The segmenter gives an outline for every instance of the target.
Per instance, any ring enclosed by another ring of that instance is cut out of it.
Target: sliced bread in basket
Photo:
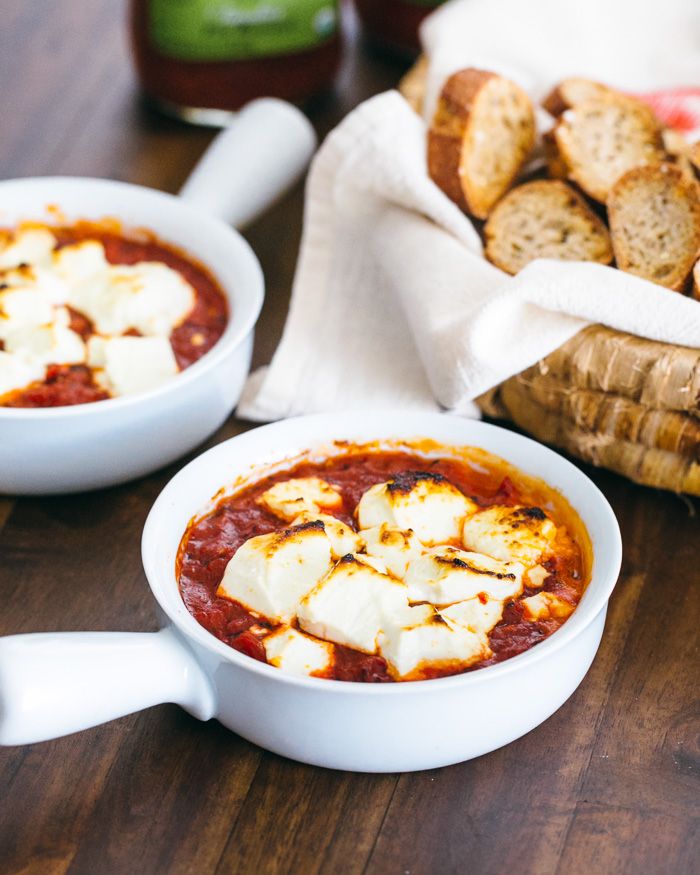
[[[649,486],[700,495],[700,350],[654,341],[595,324],[585,328],[545,358],[494,387],[475,400],[485,414],[509,420],[537,437],[596,465],[610,469]],[[611,219],[605,207],[609,191],[632,167],[665,164],[674,167],[669,176],[675,185],[682,174],[686,192],[694,192],[700,170],[700,144],[690,145],[680,133],[665,127],[641,101],[587,80],[567,80],[558,87],[559,108],[549,105],[560,116],[553,131],[543,134],[545,167],[550,176],[581,187],[580,201],[600,220]],[[528,260],[520,254],[508,262],[493,242],[509,225],[502,221],[501,207],[521,206],[519,190],[533,183],[526,183],[508,194],[493,208],[485,230],[488,257],[512,272]],[[678,241],[673,210],[660,214],[655,207],[631,211],[625,220],[631,230],[646,222],[651,230],[663,220],[668,241]],[[700,251],[688,268],[685,259],[693,249],[693,221],[688,221],[675,253],[682,253],[678,273],[694,272],[695,294],[700,300]],[[427,65],[423,61],[407,78],[412,106],[420,113]],[[513,240],[533,257],[543,244],[526,240],[529,217],[515,209],[519,223]],[[619,268],[633,269],[627,262],[618,236]],[[583,161],[573,160],[576,149],[567,148],[573,141]],[[686,206],[686,219],[695,215],[694,208]],[[652,259],[654,244],[646,256]],[[588,203],[587,196],[600,203]]]
[[[501,200],[492,212],[485,226],[486,254],[490,261],[510,274],[515,274],[534,258],[550,258],[564,260],[583,260],[609,264],[612,260],[612,249],[607,228],[579,194],[567,184],[558,180],[537,180],[516,187]]]
[[[525,92],[508,79],[491,72],[469,68],[452,75],[442,90],[428,136],[428,163],[431,177],[454,202],[478,219],[485,219],[495,204],[509,188],[532,148],[535,140],[535,119],[532,104]]]
[[[677,166],[665,162],[657,165],[635,167],[618,179],[611,189],[607,203],[612,240],[617,266],[621,269],[676,291],[684,290],[700,253],[700,186]]]

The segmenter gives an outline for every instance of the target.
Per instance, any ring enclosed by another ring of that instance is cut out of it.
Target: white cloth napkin
[[[480,240],[470,221],[429,179],[425,164],[425,124],[393,90],[367,101],[350,114],[326,140],[314,160],[307,185],[304,231],[287,325],[271,364],[250,376],[237,414],[253,420],[269,420],[305,413],[388,405],[475,414],[473,398],[550,353],[589,323],[602,322],[614,328],[669,343],[700,347],[700,303],[620,271],[591,263],[536,261],[511,278],[484,260]],[[463,66],[474,65],[503,71],[526,87],[536,99],[564,75],[587,75],[633,90],[700,82],[700,5],[693,0],[665,0],[663,11],[651,0],[588,0],[584,3],[561,0],[454,0],[429,19],[422,35],[430,57],[429,94],[435,95],[446,75]]]

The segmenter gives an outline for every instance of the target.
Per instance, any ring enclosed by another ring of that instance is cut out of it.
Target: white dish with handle
[[[297,109],[281,101],[265,99],[249,104],[231,125],[213,141],[178,197],[135,185],[100,179],[49,177],[0,181],[0,227],[7,228],[28,220],[55,224],[57,209],[62,223],[86,220],[118,219],[127,235],[130,228],[146,228],[165,243],[173,244],[210,270],[228,299],[230,319],[222,337],[202,359],[156,389],[136,395],[71,406],[38,409],[0,407],[0,494],[52,494],[100,488],[141,476],[176,459],[198,445],[224,422],[237,402],[249,368],[255,325],[263,302],[264,282],[260,265],[249,245],[231,225],[241,228],[261,212],[297,178],[309,162],[316,140],[309,122]]]
[[[171,480],[154,504],[143,531],[142,554],[146,575],[163,617],[163,628],[157,633],[57,633],[11,636],[0,640],[0,744],[27,744],[77,731],[159,703],[175,702],[200,719],[217,718],[223,725],[267,749],[303,762],[352,771],[389,772],[434,768],[473,758],[513,741],[540,724],[564,703],[583,679],[598,649],[610,596],[622,563],[620,532],[613,511],[599,490],[578,468],[549,449],[516,433],[480,422],[439,414],[389,411],[301,417],[258,428],[216,446],[190,463]],[[175,571],[178,546],[190,520],[206,507],[218,490],[254,469],[339,440],[364,441],[427,438],[449,447],[479,446],[559,491],[578,514],[590,536],[593,557],[591,579],[575,612],[558,631],[526,652],[501,663],[461,675],[415,682],[377,685],[292,676],[235,651],[205,630],[186,609],[179,592]]]

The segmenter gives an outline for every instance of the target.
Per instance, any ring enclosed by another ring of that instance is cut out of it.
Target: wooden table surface
[[[202,724],[174,706],[161,706],[58,741],[0,751],[0,873],[360,873],[681,873],[698,871],[698,777],[697,644],[700,544],[697,509],[681,498],[640,488],[613,475],[585,468],[611,502],[620,520],[625,548],[623,572],[612,599],[602,646],[592,669],[574,696],[540,728],[505,748],[465,764],[418,774],[359,775],[307,767],[264,752],[212,722]],[[70,0],[4,0],[0,44],[0,80],[4,104],[0,126],[0,176],[74,174],[112,177],[176,192],[212,135],[158,117],[140,106],[129,61],[122,2]],[[178,465],[129,485],[82,496],[0,501],[0,634],[50,630],[154,630],[157,618],[140,563],[139,536],[151,503]],[[268,361],[283,326],[300,233],[302,197],[300,186],[247,233],[267,276],[267,298],[258,331],[256,362]],[[392,85],[402,66],[370,56],[355,44],[348,52],[335,96],[319,103],[311,114],[322,133],[362,98]],[[215,443],[250,427],[233,419],[209,443]]]

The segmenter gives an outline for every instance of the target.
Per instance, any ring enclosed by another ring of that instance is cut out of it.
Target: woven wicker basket
[[[700,349],[677,347],[617,332],[598,324],[585,328],[555,352],[477,399],[477,403],[487,415],[512,421],[537,438],[558,447],[587,462],[618,472],[637,482],[656,487],[700,496]],[[425,61],[421,59],[400,83],[400,91],[416,110],[420,111],[424,93]]]

